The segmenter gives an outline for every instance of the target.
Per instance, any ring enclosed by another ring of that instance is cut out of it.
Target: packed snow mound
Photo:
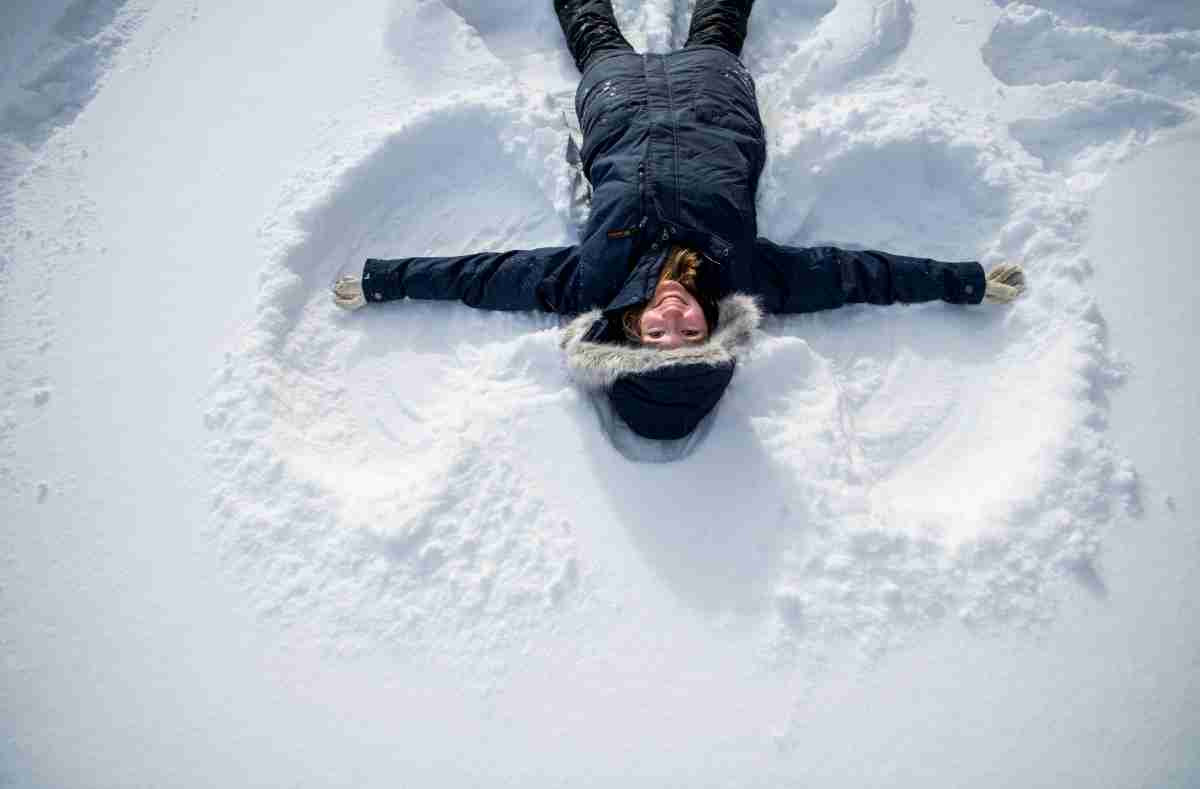
[[[447,0],[394,7],[387,44],[394,49],[436,34],[444,51],[423,50],[429,75],[484,72],[499,78],[472,94],[417,101],[394,124],[360,139],[362,153],[299,172],[262,225],[264,263],[257,315],[214,383],[208,415],[215,471],[214,534],[263,616],[290,624],[336,649],[414,646],[472,665],[494,649],[585,627],[590,607],[637,605],[622,568],[596,546],[615,533],[627,537],[639,562],[684,605],[759,634],[759,658],[781,666],[851,644],[868,657],[892,649],[951,616],[978,628],[1031,627],[1051,619],[1064,578],[1100,594],[1103,528],[1118,511],[1138,509],[1136,473],[1105,441],[1106,391],[1122,378],[1106,347],[1104,322],[1085,290],[1091,265],[1081,250],[1087,199],[1113,163],[1193,113],[1196,101],[1195,31],[1078,27],[1057,4],[1005,7],[980,53],[995,75],[993,98],[968,107],[902,67],[917,18],[909,1],[761,0],[745,55],[757,79],[771,147],[760,196],[763,234],[785,244],[831,243],[1027,267],[1032,293],[1014,307],[865,307],[769,319],[723,401],[711,432],[693,456],[661,467],[629,462],[607,443],[586,400],[569,385],[558,347],[556,316],[478,313],[460,305],[405,302],[343,316],[331,306],[326,288],[338,271],[375,258],[573,243],[569,172],[561,156],[571,112],[569,66],[548,13]],[[634,45],[662,50],[683,42],[688,3],[618,2],[617,13]]]

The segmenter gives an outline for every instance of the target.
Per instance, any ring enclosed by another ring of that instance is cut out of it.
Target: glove
[[[997,266],[986,274],[986,287],[984,300],[993,303],[1007,303],[1013,301],[1026,291],[1024,270],[1018,264],[1004,263]]]
[[[365,305],[366,300],[360,275],[345,274],[338,277],[333,283],[331,287],[334,302],[337,306],[347,310],[355,310]]]

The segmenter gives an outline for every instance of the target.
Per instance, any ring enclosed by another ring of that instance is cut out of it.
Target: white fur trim
[[[684,364],[719,364],[731,362],[748,347],[762,317],[761,310],[753,296],[736,293],[725,297],[718,302],[719,320],[717,331],[704,343],[670,350],[663,350],[622,344],[589,342],[582,339],[602,314],[599,309],[580,315],[565,326],[560,344],[566,353],[569,375],[575,383],[586,389],[608,389],[619,377]]]

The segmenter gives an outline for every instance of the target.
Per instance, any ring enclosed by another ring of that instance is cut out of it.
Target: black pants
[[[632,52],[632,47],[621,33],[615,18],[610,0],[554,0],[554,6],[569,48],[578,68],[582,72],[594,56],[602,52],[627,50]],[[740,57],[747,30],[748,20],[754,0],[698,0],[693,14],[685,47],[697,45],[717,45]]]

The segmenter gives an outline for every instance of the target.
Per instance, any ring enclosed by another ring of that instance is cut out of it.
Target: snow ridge
[[[97,91],[114,58],[141,24],[146,10],[127,0],[76,0],[68,5],[60,2],[6,12],[6,31],[2,40],[4,55],[0,65],[0,218],[11,211],[11,190],[23,170],[28,167],[39,148],[56,130],[70,125]],[[48,24],[46,35],[33,32]]]

